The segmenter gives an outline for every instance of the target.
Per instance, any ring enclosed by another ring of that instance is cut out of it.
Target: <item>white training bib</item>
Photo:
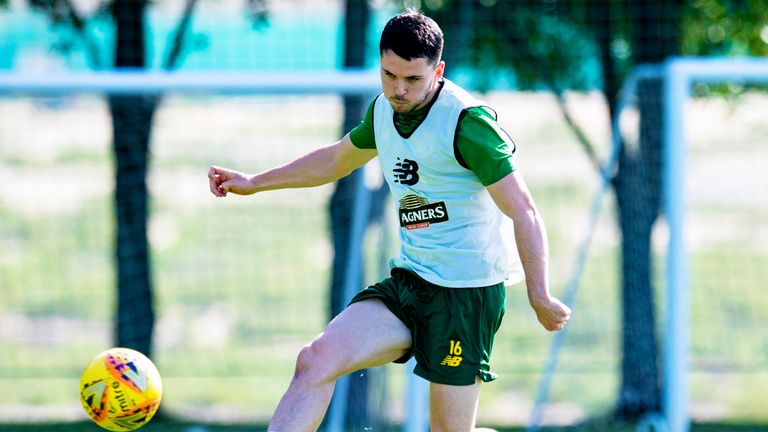
[[[454,138],[461,113],[469,107],[482,106],[481,102],[448,80],[444,80],[444,84],[425,119],[408,138],[401,136],[394,125],[394,110],[386,98],[381,96],[376,99],[373,112],[375,140],[382,169],[397,206],[401,245],[398,255],[391,260],[390,266],[410,269],[429,282],[446,287],[477,287],[491,285],[506,281],[511,284],[522,280],[522,270],[514,243],[512,221],[499,210],[492,198],[473,172],[463,167],[457,162],[454,151]]]

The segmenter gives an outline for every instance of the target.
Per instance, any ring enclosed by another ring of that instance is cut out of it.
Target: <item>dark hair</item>
[[[435,21],[419,12],[414,10],[407,11],[391,18],[385,26],[382,32],[379,46],[380,54],[390,50],[405,60],[411,60],[415,58],[425,58],[429,64],[434,65],[440,60],[443,47],[443,35],[442,31]]]

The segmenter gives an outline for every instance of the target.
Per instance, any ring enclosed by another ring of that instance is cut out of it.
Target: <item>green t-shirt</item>
[[[496,122],[495,115],[491,110],[485,107],[473,107],[467,109],[460,119],[457,128],[454,145],[458,162],[463,166],[473,171],[483,185],[487,186],[496,182],[515,170],[514,155],[515,144],[504,130]],[[369,106],[362,122],[350,132],[350,139],[355,146],[362,149],[376,149],[373,125],[373,111],[374,101]],[[401,134],[406,136],[410,135],[426,116],[431,108],[431,103],[426,106],[411,113],[395,114],[396,127]]]

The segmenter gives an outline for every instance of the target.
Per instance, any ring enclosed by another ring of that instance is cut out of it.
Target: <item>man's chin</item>
[[[405,113],[409,112],[412,108],[413,107],[406,103],[399,103],[390,101],[390,103],[394,110],[395,111],[399,113]]]

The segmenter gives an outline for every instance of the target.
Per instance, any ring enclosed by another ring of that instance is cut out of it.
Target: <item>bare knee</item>
[[[475,428],[475,420],[474,416],[467,416],[457,412],[455,416],[453,416],[445,412],[439,413],[440,412],[431,411],[430,428],[432,432],[474,432],[479,430]],[[456,406],[457,411],[461,411],[461,407]],[[486,429],[480,429],[484,431]]]
[[[467,429],[461,429],[461,426],[457,429],[455,425],[445,424],[440,424],[432,423],[430,428],[432,432],[448,432],[463,431],[465,430],[469,432],[498,432],[494,429],[482,427],[471,427],[471,426]]]
[[[302,348],[298,354],[294,374],[294,379],[308,384],[318,384],[333,381],[338,378],[334,370],[335,363],[327,353],[323,346],[322,341],[316,339]]]

